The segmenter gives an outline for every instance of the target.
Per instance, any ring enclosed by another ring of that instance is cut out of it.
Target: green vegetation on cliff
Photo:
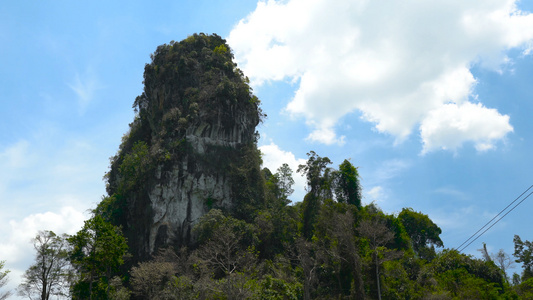
[[[530,299],[533,294],[532,243],[515,237],[515,258],[524,264],[524,273],[509,282],[506,272],[508,255],[500,251],[494,263],[487,252],[483,260],[444,247],[440,235],[442,231],[426,214],[407,208],[396,214],[387,214],[374,204],[363,205],[358,168],[345,159],[336,169],[330,159],[310,151],[307,162],[294,170],[306,178],[308,193],[292,206],[288,200],[293,191],[293,170],[285,163],[274,172],[262,167],[255,129],[264,116],[246,78],[233,61],[231,50],[224,40],[216,35],[195,34],[182,41],[158,47],[144,73],[144,92],[133,102],[136,115],[115,156],[111,157],[111,168],[106,176],[108,193],[93,211],[93,216],[77,234],[69,237],[59,236],[50,231],[42,232],[35,240],[36,262],[25,275],[18,294],[35,298],[48,299],[46,295],[67,295],[75,299],[500,299]],[[0,261],[0,288],[7,276]]]
[[[225,40],[216,35],[195,34],[182,41],[159,46],[153,55],[151,63],[145,65],[144,78],[144,92],[136,98],[133,105],[136,115],[115,156],[111,158],[111,168],[106,176],[108,194],[96,209],[98,213],[114,224],[122,226],[136,259],[144,259],[159,247],[191,245],[195,241],[192,226],[210,209],[217,208],[245,221],[252,221],[258,210],[266,206],[265,184],[260,167],[262,163],[257,144],[257,135],[255,128],[264,116],[259,106],[260,102],[253,94],[247,79],[233,61],[233,55]]]
[[[233,178],[235,196],[241,200],[248,198],[260,199],[265,197],[241,182],[252,175],[251,179],[259,179],[258,169],[261,163],[259,152],[257,152],[255,127],[264,117],[259,106],[260,102],[252,93],[247,79],[232,60],[233,55],[224,40],[216,35],[195,34],[182,41],[159,46],[152,56],[152,62],[145,65],[144,80],[144,92],[136,98],[133,106],[137,113],[128,133],[124,136],[117,155],[111,158],[111,170],[106,176],[108,183],[107,190],[109,195],[121,198],[146,186],[146,181],[150,181],[159,166],[169,167],[187,155],[198,162],[207,162],[213,172],[223,170],[229,172]],[[209,129],[200,126],[212,127],[217,126],[224,132],[218,133],[223,138],[230,134],[242,134],[240,151],[231,151],[227,145],[209,145],[210,149],[201,154],[194,152],[187,140],[187,135],[195,134],[190,129],[203,130]],[[241,122],[247,122],[252,125],[247,128],[242,128],[243,132],[231,132]]]

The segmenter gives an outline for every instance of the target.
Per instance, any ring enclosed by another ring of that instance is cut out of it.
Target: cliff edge
[[[128,133],[124,135],[118,152],[111,160],[110,171],[106,175],[108,196],[98,205],[96,212],[104,216],[113,223],[122,227],[135,260],[142,260],[149,257],[160,247],[172,246],[177,247],[194,244],[194,234],[192,230],[195,223],[212,208],[219,208],[243,219],[252,219],[255,209],[264,206],[264,184],[260,170],[261,158],[256,144],[257,138],[256,127],[263,116],[258,98],[253,95],[247,79],[233,61],[233,55],[225,40],[216,35],[195,34],[182,41],[159,46],[153,55],[151,63],[145,65],[144,78],[144,92],[134,100],[136,115]]]

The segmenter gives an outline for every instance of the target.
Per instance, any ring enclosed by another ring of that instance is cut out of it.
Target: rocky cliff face
[[[143,94],[136,98],[134,105],[137,114],[116,155],[111,161],[111,170],[107,175],[109,196],[102,201],[97,210],[113,222],[122,226],[130,245],[130,250],[137,259],[147,258],[159,247],[189,245],[194,242],[193,225],[212,208],[219,208],[244,218],[249,217],[255,207],[263,205],[264,197],[262,179],[260,172],[260,156],[256,146],[255,128],[262,117],[258,99],[253,95],[245,77],[232,61],[233,57],[225,41],[216,35],[210,36],[201,34],[191,36],[183,41],[160,46],[152,57],[152,62],[145,67]]]

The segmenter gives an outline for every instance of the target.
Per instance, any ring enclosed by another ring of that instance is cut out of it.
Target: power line
[[[519,205],[523,202],[530,196],[533,194],[533,192],[531,192],[521,201],[517,204],[510,210],[506,213],[499,219],[489,227],[473,240],[465,246],[460,250],[457,250],[460,252],[464,251],[467,247],[480,237],[491,228],[500,221],[504,217],[513,210]]]
[[[465,241],[459,246],[456,248],[458,249],[460,248],[487,226],[493,221],[508,208],[514,203],[518,200],[533,187],[533,185],[532,184],[529,188],[520,195],[513,201],[503,209],[494,217],[489,221],[482,227]]]
[[[474,240],[470,241],[473,238],[481,231],[497,218],[500,215],[525,194],[533,187],[533,185],[532,185],[528,188],[513,201],[503,209],[494,217],[471,236],[459,246],[456,249],[460,252],[464,251],[465,249],[482,235],[486,232],[513,210],[530,196],[533,192],[529,194],[511,209],[495,222],[488,228],[476,237]],[[465,247],[461,247],[467,243],[468,243]]]

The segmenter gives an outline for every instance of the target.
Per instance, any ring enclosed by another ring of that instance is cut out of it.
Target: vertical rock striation
[[[137,113],[128,133],[124,136],[118,152],[111,160],[111,168],[107,176],[107,197],[99,204],[97,211],[115,224],[122,225],[133,255],[138,261],[147,258],[159,247],[189,245],[195,241],[192,228],[197,221],[212,208],[220,208],[244,219],[252,217],[253,211],[264,203],[264,186],[260,172],[260,154],[256,146],[257,138],[255,129],[262,117],[258,99],[251,92],[247,79],[232,61],[233,56],[224,40],[216,35],[195,34],[182,41],[160,46],[152,56],[152,63],[145,65],[144,82],[144,92],[136,98],[134,105]]]

